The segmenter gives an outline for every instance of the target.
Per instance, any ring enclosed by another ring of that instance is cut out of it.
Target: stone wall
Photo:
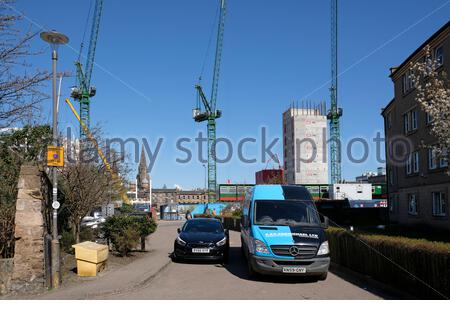
[[[0,259],[0,296],[8,293],[11,287],[11,279],[13,267],[13,260],[12,258],[10,259]]]
[[[41,173],[38,167],[30,166],[22,166],[18,184],[18,195],[16,207],[15,226],[15,249],[14,264],[12,278],[13,290],[18,290],[23,291],[29,289],[42,288],[44,285],[44,239],[45,230],[42,209],[43,198],[41,190]]]

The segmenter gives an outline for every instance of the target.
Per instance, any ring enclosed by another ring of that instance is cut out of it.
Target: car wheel
[[[326,273],[328,272],[324,273],[318,276],[317,279],[320,281],[325,281],[327,279],[328,273]]]
[[[174,251],[171,256],[171,258],[172,262],[176,263],[180,262],[180,260],[175,253],[175,251]]]
[[[222,260],[222,263],[226,265],[227,264],[229,263],[229,254],[227,253],[225,253]]]

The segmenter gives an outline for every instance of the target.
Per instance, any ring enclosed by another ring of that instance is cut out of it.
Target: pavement
[[[238,232],[230,232],[230,263],[226,266],[210,263],[171,263],[170,255],[173,249],[173,242],[177,234],[176,229],[181,226],[181,222],[160,222],[157,231],[147,239],[147,248],[150,252],[142,257],[122,267],[103,274],[97,278],[92,279],[40,295],[34,298],[47,300],[58,299],[64,300],[85,299],[119,299],[126,300],[131,299],[140,300],[155,299],[160,300],[171,299],[175,300],[186,299],[190,300],[203,299],[227,300],[232,299],[273,299],[278,300],[321,299],[355,299],[362,300],[403,298],[383,287],[375,284],[370,280],[345,271],[338,268],[330,272],[327,280],[318,282],[303,278],[264,277],[253,280],[248,277],[246,263],[240,252],[240,237]]]

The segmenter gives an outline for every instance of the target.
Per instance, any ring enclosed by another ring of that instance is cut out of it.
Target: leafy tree
[[[416,89],[416,94],[415,98],[421,109],[427,113],[432,118],[431,128],[431,132],[436,138],[438,142],[437,145],[427,146],[433,148],[438,156],[444,158],[448,158],[448,150],[450,150],[450,88],[448,76],[441,68],[441,63],[432,57],[429,46],[425,51],[424,59],[421,60],[411,65],[411,76]]]

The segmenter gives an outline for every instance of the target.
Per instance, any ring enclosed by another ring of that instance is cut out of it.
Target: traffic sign
[[[60,207],[60,203],[57,201],[53,202],[52,205],[53,209],[58,210]]]
[[[64,165],[64,148],[62,147],[52,146],[48,146],[47,151],[47,165],[50,167],[63,167]]]

